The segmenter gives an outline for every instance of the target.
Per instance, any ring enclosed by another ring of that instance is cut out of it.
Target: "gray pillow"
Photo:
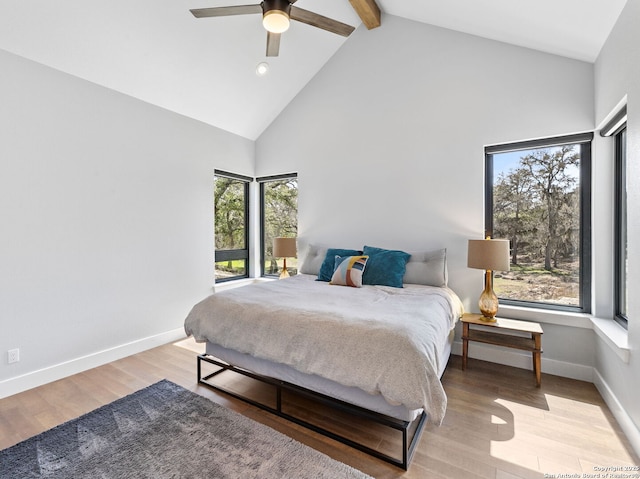
[[[417,284],[441,287],[447,286],[448,276],[446,258],[446,249],[440,249],[438,250],[419,252],[410,252],[411,256],[406,265],[406,270],[403,279],[403,283],[408,284]]]
[[[317,276],[320,270],[322,264],[326,256],[328,248],[326,247],[320,247],[310,244],[309,243],[305,257],[300,268],[300,273],[305,274],[315,275]]]

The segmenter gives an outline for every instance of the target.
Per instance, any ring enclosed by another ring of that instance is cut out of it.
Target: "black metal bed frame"
[[[421,415],[413,421],[405,421],[372,411],[293,384],[266,376],[259,375],[247,370],[231,365],[205,353],[197,356],[197,369],[198,383],[230,395],[236,398],[335,440],[382,460],[407,470],[412,459],[426,422],[426,414],[423,410]],[[402,459],[393,457],[317,425],[305,421],[282,410],[282,390],[292,392],[298,395],[312,399],[337,410],[366,419],[401,432],[402,436]],[[231,371],[276,387],[276,408],[266,405],[208,381],[226,371]],[[212,364],[220,368],[212,373],[202,377],[202,361]],[[409,432],[412,424],[417,421],[417,427],[409,440]]]

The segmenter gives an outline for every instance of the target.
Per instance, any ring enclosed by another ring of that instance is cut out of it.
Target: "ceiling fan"
[[[237,15],[262,13],[264,27],[267,31],[267,39],[266,56],[278,57],[281,33],[287,31],[291,19],[334,33],[347,37],[352,33],[355,28],[349,25],[327,17],[293,6],[297,0],[263,0],[260,4],[204,8],[200,9],[191,9],[190,12],[197,18]]]

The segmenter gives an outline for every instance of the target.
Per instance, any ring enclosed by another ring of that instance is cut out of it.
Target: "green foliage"
[[[246,226],[245,209],[245,182],[243,181],[224,177],[215,177],[214,206],[215,248],[218,250],[241,249],[245,248],[245,230]]]
[[[263,183],[264,201],[265,273],[270,274],[279,272],[279,267],[272,255],[273,247],[273,237],[297,237],[297,205],[298,191],[296,178],[281,179]],[[246,185],[245,181],[220,176],[216,176],[215,180],[214,201],[215,250],[229,250],[246,248],[245,242],[246,220],[246,204],[245,191]],[[232,274],[243,274],[245,266],[243,259],[242,262],[233,261],[216,263],[216,271]],[[295,274],[296,264],[295,259],[288,259],[288,267],[290,274]]]
[[[579,249],[579,191],[576,185],[577,179],[567,172],[568,166],[579,166],[579,155],[573,146],[562,146],[552,151],[547,149],[533,150],[521,158],[519,167],[499,176],[494,186],[494,237],[503,237],[511,239],[512,264],[518,264],[520,256],[526,256],[532,263],[544,258],[544,268],[548,270],[557,265],[560,259],[572,258]]]
[[[273,255],[273,239],[277,237],[297,237],[297,208],[298,190],[296,178],[264,182],[264,227],[265,249],[265,274],[275,274],[280,270]],[[291,274],[295,274],[295,267],[292,272],[293,261],[288,261],[288,269]]]
[[[512,272],[504,277],[502,285],[509,284],[514,294],[518,294],[521,288],[515,286],[511,280],[517,275],[533,275],[539,278],[542,271],[556,278],[576,275],[580,248],[580,194],[578,180],[575,174],[579,167],[580,161],[579,149],[574,144],[555,148],[531,150],[525,152],[516,168],[499,175],[494,184],[493,194],[494,212],[494,223],[493,236],[510,239]]]

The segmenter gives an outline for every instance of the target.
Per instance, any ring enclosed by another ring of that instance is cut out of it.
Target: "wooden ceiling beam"
[[[381,26],[381,12],[375,0],[349,0],[352,6],[361,19],[362,21],[369,30]]]

